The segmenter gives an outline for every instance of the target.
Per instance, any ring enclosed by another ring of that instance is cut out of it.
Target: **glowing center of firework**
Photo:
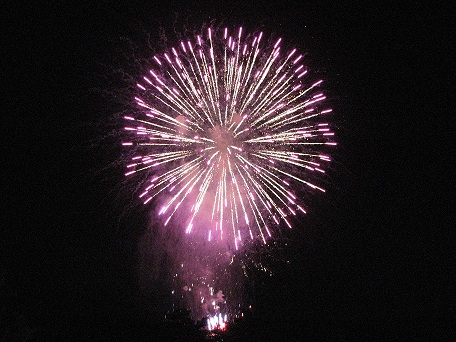
[[[211,131],[209,135],[211,140],[214,142],[215,147],[220,153],[225,154],[231,154],[230,148],[240,149],[236,145],[233,133],[227,127],[219,126],[215,126]]]

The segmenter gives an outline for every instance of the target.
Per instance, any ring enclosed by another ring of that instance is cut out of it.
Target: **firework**
[[[131,162],[127,166],[126,176],[138,177],[143,187],[138,196],[145,204],[154,203],[165,225],[179,226],[188,234],[195,234],[209,241],[226,241],[237,250],[248,240],[267,242],[279,225],[293,227],[290,217],[306,210],[295,189],[306,188],[310,191],[325,191],[315,180],[330,159],[326,153],[327,145],[335,145],[330,126],[324,117],[332,111],[324,105],[325,95],[320,89],[322,81],[310,79],[302,56],[296,49],[282,50],[281,39],[267,43],[262,33],[246,35],[242,27],[231,33],[226,29],[210,29],[193,39],[182,41],[169,51],[153,56],[149,73],[137,83],[136,110],[125,116],[128,138],[122,144],[133,149]]]

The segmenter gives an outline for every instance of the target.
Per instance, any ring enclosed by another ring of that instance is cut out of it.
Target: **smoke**
[[[235,257],[229,245],[222,241],[208,241],[193,234],[185,234],[185,230],[178,226],[165,226],[152,216],[149,229],[141,238],[139,242],[139,280],[143,295],[155,301],[149,305],[163,305],[157,310],[163,315],[171,309],[185,309],[190,310],[192,319],[196,321],[221,313],[230,317],[236,315],[242,302],[244,281],[240,265],[233,261]]]

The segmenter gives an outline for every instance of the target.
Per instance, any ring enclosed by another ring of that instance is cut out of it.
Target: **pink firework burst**
[[[229,240],[237,249],[247,240],[259,240],[265,243],[279,225],[293,227],[289,217],[305,211],[304,206],[296,193],[296,189],[325,190],[314,181],[331,159],[326,153],[329,145],[335,145],[330,127],[325,118],[332,110],[325,106],[325,94],[320,90],[321,80],[309,80],[308,71],[298,50],[282,51],[281,38],[271,43],[266,42],[262,33],[246,35],[241,27],[232,34],[226,29],[209,29],[195,39],[183,41],[175,47],[150,59],[153,66],[137,85],[138,92],[135,98],[138,109],[124,117],[127,123],[125,129],[129,138],[121,144],[134,150],[134,155],[128,164],[126,175],[142,177],[145,185],[139,196],[144,203],[155,203],[158,215],[162,216],[164,225],[172,224],[181,227],[188,234],[197,234],[210,241]]]

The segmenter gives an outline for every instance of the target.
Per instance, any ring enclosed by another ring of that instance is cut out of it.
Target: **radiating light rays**
[[[332,110],[323,106],[326,97],[320,89],[321,81],[308,80],[308,70],[295,48],[284,52],[281,37],[270,44],[262,42],[263,34],[246,35],[242,27],[231,34],[228,29],[218,30],[211,28],[193,40],[182,41],[165,53],[156,55],[151,59],[154,65],[137,85],[138,93],[135,99],[138,110],[123,117],[127,123],[125,131],[131,140],[122,142],[123,147],[135,149],[133,160],[127,164],[126,175],[139,174],[148,181],[139,195],[144,204],[156,199],[158,215],[163,216],[165,225],[178,220],[176,226],[184,226],[187,234],[199,234],[209,241],[230,239],[237,250],[247,240],[260,240],[266,243],[273,233],[272,226],[283,224],[291,228],[293,221],[289,217],[305,211],[302,201],[295,193],[303,188],[325,191],[316,181],[330,159],[326,154],[328,147],[335,144],[334,135],[325,118]]]

